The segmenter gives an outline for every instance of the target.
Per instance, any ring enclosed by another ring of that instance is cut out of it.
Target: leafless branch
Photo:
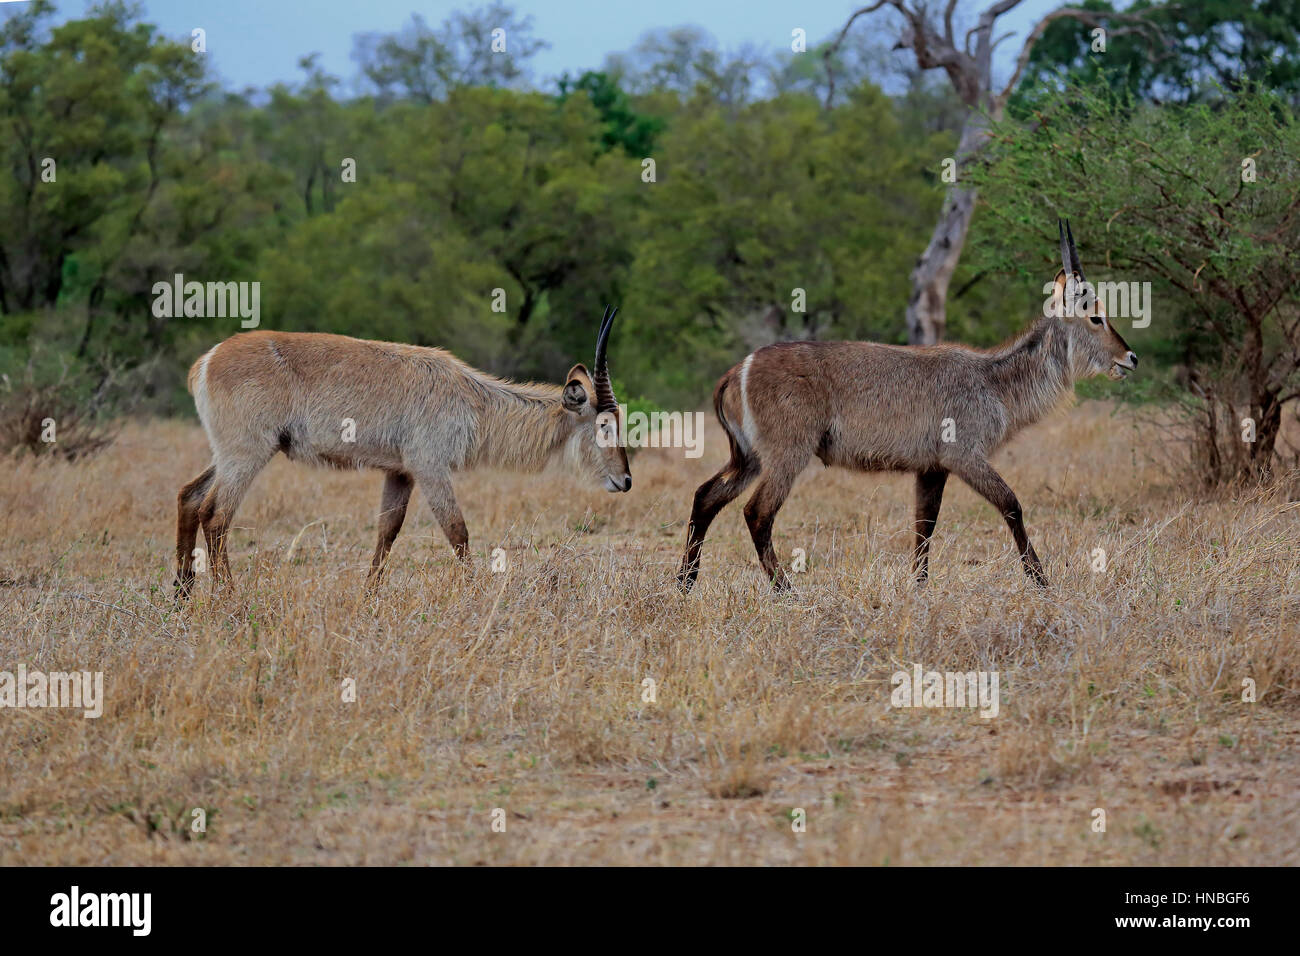
[[[832,58],[839,50],[848,32],[854,23],[859,17],[875,12],[888,3],[897,6],[901,6],[900,0],[878,0],[873,5],[860,8],[851,15],[835,40],[825,51],[823,55],[826,66],[828,79],[828,88],[825,104],[827,109],[831,108],[834,91],[834,75],[832,63]]]
[[[956,46],[953,23],[957,0],[947,0],[943,13],[941,33],[932,22],[926,4],[917,0],[877,0],[852,12],[835,39],[824,52],[828,81],[825,107],[831,107],[835,90],[834,58],[856,20],[888,6],[897,10],[906,23],[895,49],[911,49],[921,70],[941,68],[947,72],[955,90],[966,105],[974,108],[987,96],[992,99],[987,104],[995,114],[999,113],[1023,75],[1035,45],[1051,23],[1063,19],[1071,19],[1090,27],[1124,24],[1110,30],[1110,36],[1142,35],[1154,49],[1163,39],[1162,31],[1145,16],[1149,11],[1134,14],[1087,10],[1075,7],[1063,7],[1049,13],[1037,22],[1022,46],[1011,80],[1001,92],[993,96],[991,75],[993,50],[1013,33],[1007,33],[993,40],[992,35],[996,20],[1019,5],[1023,0],[998,0],[982,11],[976,24],[965,35],[962,47]]]
[[[949,0],[944,14],[945,36],[947,42],[950,46],[954,46],[953,25],[953,16],[958,0]]]

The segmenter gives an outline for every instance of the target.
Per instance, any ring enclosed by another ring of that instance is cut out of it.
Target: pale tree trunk
[[[990,138],[989,123],[1000,121],[1005,107],[1028,62],[1033,45],[1052,21],[1068,17],[1092,28],[1114,20],[1133,25],[1108,31],[1111,36],[1137,32],[1153,42],[1161,36],[1141,15],[1063,7],[1044,16],[1030,32],[1023,45],[1011,80],[999,91],[994,88],[992,77],[992,51],[1008,34],[994,40],[994,24],[998,18],[1020,4],[1023,0],[995,0],[979,15],[976,26],[968,30],[962,43],[955,39],[953,19],[958,0],[947,0],[941,18],[933,17],[923,0],[877,0],[851,14],[837,38],[824,52],[828,79],[826,106],[830,108],[834,98],[833,58],[855,20],[885,7],[899,12],[904,22],[896,49],[911,49],[921,70],[943,69],[962,103],[969,109],[956,154],[957,179],[948,190],[937,225],[911,273],[912,291],[906,310],[907,336],[910,344],[932,344],[942,339],[946,324],[946,300],[950,282],[961,256],[975,206],[976,192],[961,185],[963,164],[981,151]]]
[[[909,344],[934,344],[943,339],[946,325],[946,299],[951,278],[959,262],[973,214],[977,195],[976,189],[961,187],[961,171],[967,159],[974,155],[982,148],[988,137],[988,126],[984,116],[972,112],[965,123],[955,159],[958,172],[957,182],[948,190],[940,216],[927,246],[918,259],[911,274],[912,290],[906,310],[906,323]]]

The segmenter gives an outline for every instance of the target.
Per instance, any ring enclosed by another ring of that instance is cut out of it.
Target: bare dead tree
[[[995,88],[992,76],[993,51],[1010,33],[994,38],[996,20],[1019,5],[1023,0],[997,0],[985,9],[959,45],[953,22],[958,0],[946,0],[941,23],[934,21],[924,0],[879,0],[854,12],[824,54],[828,76],[827,109],[835,92],[832,60],[856,20],[886,7],[898,11],[905,22],[895,49],[911,49],[920,70],[943,69],[961,102],[968,108],[955,156],[957,176],[947,193],[938,223],[911,274],[912,290],[905,315],[910,344],[932,344],[942,339],[946,323],[946,300],[950,280],[961,256],[976,201],[976,190],[963,186],[962,167],[988,143],[990,125],[1003,119],[1006,104],[1021,79],[1036,42],[1053,21],[1070,18],[1090,28],[1104,27],[1110,37],[1128,34],[1141,34],[1153,48],[1164,39],[1158,28],[1141,14],[1116,13],[1063,7],[1044,15],[1026,37],[1010,80],[1000,89]]]

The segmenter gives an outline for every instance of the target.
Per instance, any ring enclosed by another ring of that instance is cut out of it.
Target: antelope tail
[[[729,420],[724,409],[724,398],[727,388],[731,381],[731,375],[726,375],[721,378],[713,394],[715,414],[727,435],[729,443],[732,460],[738,465],[749,459],[752,453],[743,430]]]

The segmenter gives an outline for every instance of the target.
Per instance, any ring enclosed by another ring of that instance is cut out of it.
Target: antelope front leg
[[[956,470],[959,477],[994,506],[1005,519],[1011,531],[1026,574],[1035,584],[1045,587],[1048,583],[1044,575],[1040,561],[1026,533],[1020,503],[1011,488],[987,461],[979,461]]]
[[[916,474],[915,509],[913,570],[917,583],[924,583],[928,578],[928,558],[931,539],[936,525],[948,474],[947,470],[937,469]]]
[[[418,472],[417,481],[437,520],[458,558],[468,564],[470,559],[468,531],[454,494],[450,474],[440,471]]]

